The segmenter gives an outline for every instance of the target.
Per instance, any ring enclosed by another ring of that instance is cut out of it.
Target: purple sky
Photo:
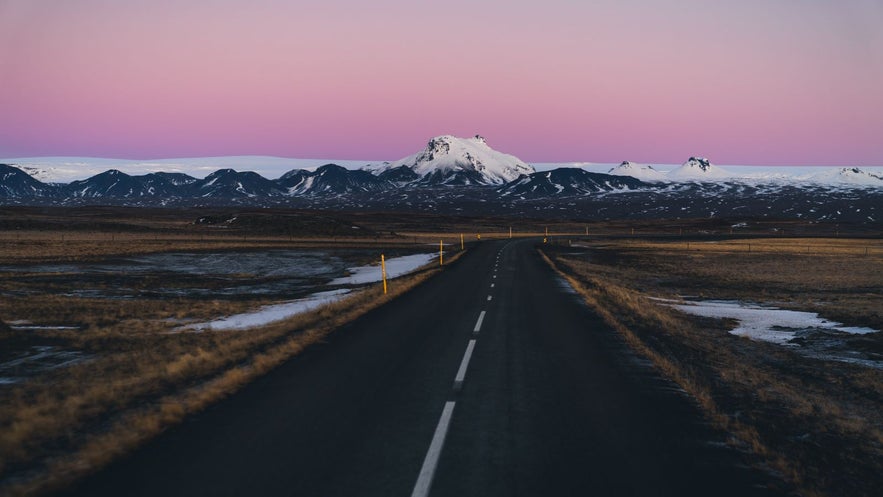
[[[150,158],[254,154],[304,158],[392,160],[416,152],[435,134],[484,135],[492,147],[532,162],[578,161],[676,163],[700,154],[719,164],[814,165],[883,165],[883,4],[878,0],[643,0],[448,1],[362,0],[282,1],[112,0],[0,0],[0,157],[71,155],[145,159]]]

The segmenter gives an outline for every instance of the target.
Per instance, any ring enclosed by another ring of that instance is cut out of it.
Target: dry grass
[[[389,294],[383,295],[381,285],[374,285],[327,306],[281,322],[241,332],[157,333],[165,328],[147,324],[145,319],[166,315],[170,307],[180,306],[181,302],[151,302],[111,303],[94,319],[77,332],[45,332],[44,337],[67,340],[72,346],[97,352],[93,359],[12,387],[3,393],[0,414],[0,495],[25,495],[55,490],[84,475],[94,471],[189,415],[228,395],[323,338],[337,328],[402,294],[443,269],[431,265],[417,272],[391,281]],[[54,319],[61,323],[85,314],[75,307],[77,299],[60,299],[62,305]],[[208,301],[187,310],[184,316],[218,315],[217,302]],[[28,307],[27,299],[1,304],[7,311],[19,305]],[[87,314],[96,312],[94,299],[86,299]],[[454,262],[463,252],[446,257],[446,265]],[[226,300],[224,312],[231,312]]]
[[[883,240],[869,238],[861,239],[839,238],[783,238],[755,238],[706,241],[687,240],[674,242],[664,241],[651,241],[640,239],[630,241],[628,245],[633,250],[641,249],[674,253],[681,253],[685,251],[708,253],[740,253],[744,254],[765,253],[820,256],[834,255],[871,256],[878,257],[883,255]]]
[[[883,456],[883,371],[840,363],[822,362],[795,354],[786,348],[734,337],[727,333],[728,323],[687,316],[649,298],[700,291],[710,298],[748,298],[763,301],[771,298],[800,300],[799,293],[826,280],[828,298],[850,290],[855,282],[879,283],[879,261],[848,270],[838,265],[839,255],[824,259],[832,265],[827,267],[814,255],[812,261],[797,262],[804,271],[794,271],[793,253],[790,267],[774,261],[754,270],[744,259],[716,253],[711,256],[724,258],[699,261],[709,254],[680,253],[673,258],[671,245],[633,247],[633,241],[600,245],[582,256],[549,250],[556,266],[584,298],[635,349],[653,361],[655,365],[692,395],[715,424],[733,434],[734,442],[747,447],[806,495],[874,495],[881,482],[880,461]],[[866,312],[853,318],[867,325],[878,319],[879,303],[870,295],[864,295]],[[778,284],[779,276],[790,276],[786,284]],[[839,278],[825,276],[836,267]],[[798,295],[783,295],[782,289],[786,287]]]
[[[341,247],[346,248],[360,248],[409,246],[413,243],[405,238],[398,238],[299,237],[254,235],[246,233],[149,233],[63,232],[26,231],[22,232],[0,232],[0,264],[17,264],[47,262],[71,262],[101,259],[110,256],[124,256],[173,251],[196,251],[315,248]]]

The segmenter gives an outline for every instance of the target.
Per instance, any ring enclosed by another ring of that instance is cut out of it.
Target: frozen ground
[[[12,358],[0,363],[0,385],[17,383],[38,374],[78,363],[89,358],[87,354],[77,351],[66,350],[53,346],[40,345],[42,346],[33,346],[19,352]]]
[[[843,361],[874,367],[883,367],[883,361],[868,356],[850,346],[850,336],[876,333],[880,330],[864,327],[850,327],[821,317],[815,313],[790,310],[744,302],[711,300],[679,303],[665,302],[681,311],[698,316],[722,319],[735,319],[739,324],[730,333],[735,335],[791,347],[797,347],[804,354],[823,359]]]

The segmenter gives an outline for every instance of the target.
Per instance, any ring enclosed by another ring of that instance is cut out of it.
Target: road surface
[[[692,401],[624,345],[616,333],[606,326],[538,256],[534,239],[477,243],[463,258],[416,289],[332,334],[326,343],[311,348],[228,399],[192,418],[72,489],[65,495],[114,496],[245,496],[524,496],[547,495],[726,496],[777,495],[772,477],[743,465],[743,456],[723,445],[724,435],[708,427]]]

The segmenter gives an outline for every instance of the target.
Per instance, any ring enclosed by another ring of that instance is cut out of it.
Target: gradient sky
[[[0,0],[0,157],[71,155],[138,159],[253,154],[306,158],[394,160],[420,150],[432,135],[485,135],[492,147],[532,162],[574,161],[676,163],[701,154],[720,164],[810,165],[883,165],[883,3],[879,0],[624,0],[464,1],[426,2],[410,0],[229,1],[225,0]]]

